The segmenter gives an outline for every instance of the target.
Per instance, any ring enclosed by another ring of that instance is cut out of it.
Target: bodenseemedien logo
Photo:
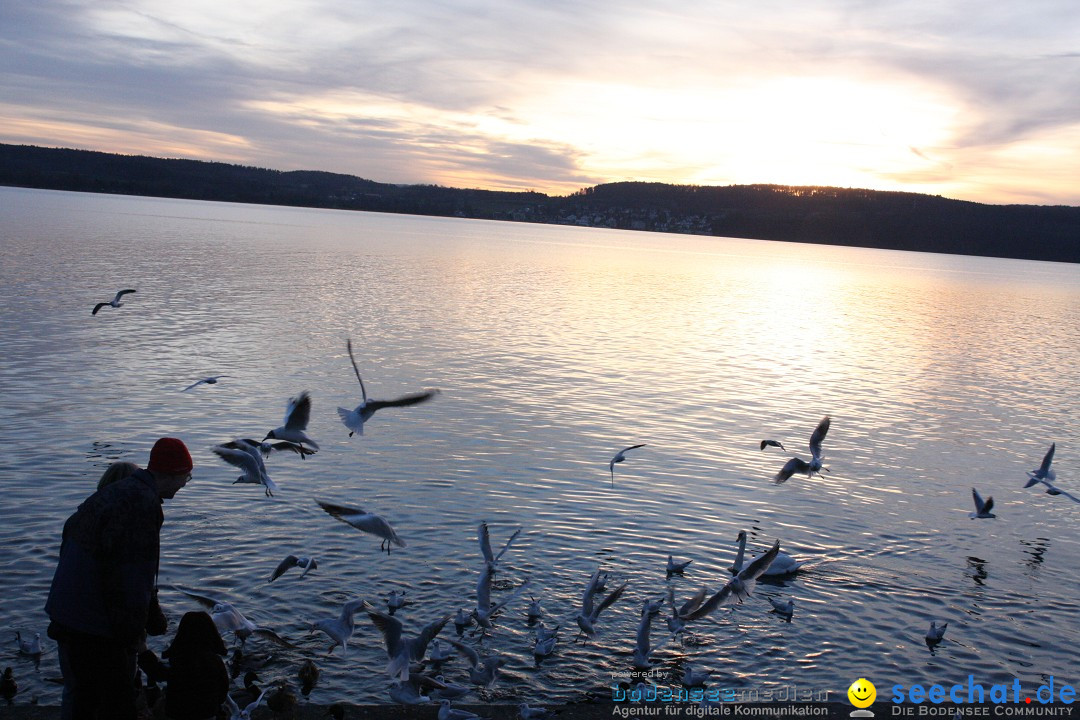
[[[858,709],[850,713],[850,717],[874,717],[874,712],[865,709],[872,705],[876,697],[876,688],[870,681],[864,678],[860,678],[851,684],[848,690],[848,698],[852,705]]]

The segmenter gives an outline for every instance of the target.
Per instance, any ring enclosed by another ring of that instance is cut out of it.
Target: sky
[[[388,0],[16,0],[0,3],[0,142],[227,162],[283,170],[327,170],[384,182],[567,194],[596,184],[629,180],[704,185],[766,183],[902,190],[982,202],[1080,205],[1080,11],[1074,0],[1030,0],[994,3],[959,0]]]

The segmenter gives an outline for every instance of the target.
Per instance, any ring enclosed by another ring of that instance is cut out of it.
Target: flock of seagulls
[[[496,652],[483,653],[483,645],[466,642],[468,628],[474,627],[472,638],[497,632],[496,618],[532,588],[529,578],[496,600],[493,581],[508,550],[523,530],[518,527],[495,554],[487,522],[480,522],[477,533],[480,558],[474,608],[440,613],[427,623],[406,632],[407,622],[396,612],[408,605],[403,592],[391,591],[384,612],[361,597],[344,602],[337,616],[312,620],[308,634],[322,633],[331,640],[328,657],[338,648],[343,656],[355,631],[357,613],[363,611],[382,638],[386,656],[387,692],[392,701],[409,704],[439,702],[438,720],[468,720],[476,715],[452,706],[454,701],[495,686],[506,658]],[[631,662],[639,671],[653,668],[655,652],[686,635],[689,627],[725,606],[741,604],[750,598],[761,577],[793,575],[804,568],[804,563],[781,551],[779,539],[765,552],[744,562],[748,534],[739,532],[734,563],[711,596],[706,586],[679,604],[671,582],[664,597],[643,600]],[[306,390],[288,401],[282,424],[268,431],[263,440],[237,439],[212,447],[213,454],[242,473],[234,483],[263,485],[266,497],[278,490],[263,460],[275,452],[289,451],[305,459],[320,449],[307,432],[313,402]],[[630,583],[623,582],[607,592],[608,573],[598,566],[586,582],[576,615],[550,627],[544,620],[546,613],[539,599],[532,594],[525,614],[535,636],[532,652],[538,664],[558,651],[561,627],[572,619],[579,630],[573,642],[589,643],[601,632],[601,614],[625,596]],[[287,649],[298,648],[273,630],[248,620],[229,600],[175,586],[176,590],[205,608],[222,634],[232,633],[241,645],[254,635]],[[364,425],[381,409],[417,405],[432,400],[440,391],[427,390],[388,400],[369,400],[350,339],[346,348],[361,391],[361,403],[351,410],[338,407],[338,414],[350,437],[364,434]],[[315,501],[327,514],[361,532],[380,538],[380,551],[408,547],[385,517],[364,509],[324,500]],[[810,460],[791,456],[771,479],[780,485],[799,473],[810,479],[825,472],[823,445],[832,423],[828,414],[816,426],[809,439]],[[1052,444],[1038,469],[1029,472],[1026,487],[1044,486],[1048,494],[1077,498],[1057,487],[1051,465],[1056,447]],[[274,582],[294,568],[301,570],[297,581],[320,567],[314,558],[289,554],[274,568],[266,582]],[[249,718],[268,695],[263,691],[227,700],[231,719]],[[708,684],[712,672],[684,662],[681,682],[689,688]],[[467,685],[448,682],[440,669],[455,656],[466,662]],[[768,596],[773,613],[790,623],[795,613],[794,600]],[[297,673],[307,694],[318,681],[319,669],[309,657]],[[984,499],[972,488],[975,509],[971,518],[993,518],[993,497]],[[626,461],[628,452],[647,446],[641,442],[619,450],[607,464],[613,487],[615,465]],[[665,570],[668,578],[686,573],[693,560],[679,562],[669,553]],[[667,605],[666,633],[658,645],[652,645],[653,624]],[[541,720],[551,715],[547,710],[520,703],[521,720]],[[925,638],[931,647],[942,641],[948,624],[932,622]],[[16,686],[9,667],[0,679],[0,694],[10,702]],[[28,641],[19,636],[20,653],[41,656],[40,637]],[[122,297],[136,290],[120,290],[111,302],[97,303],[91,314],[106,306],[120,308]],[[186,386],[183,392],[215,383],[230,375],[213,375]],[[761,440],[759,449],[774,448],[788,452],[780,440]],[[458,635],[443,644],[438,636],[451,624]]]

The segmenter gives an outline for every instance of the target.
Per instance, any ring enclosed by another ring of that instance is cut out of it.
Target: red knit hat
[[[163,474],[182,474],[190,472],[193,468],[193,462],[188,450],[183,442],[177,438],[163,437],[156,442],[151,451],[147,471]]]

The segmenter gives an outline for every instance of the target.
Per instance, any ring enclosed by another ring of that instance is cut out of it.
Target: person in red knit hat
[[[193,462],[185,444],[179,438],[160,438],[152,448],[147,468],[104,486],[84,501],[64,525],[59,560],[45,608],[51,620],[48,633],[58,644],[58,653],[64,680],[61,713],[63,719],[112,718],[127,720],[136,717],[135,673],[137,653],[145,644],[145,635],[164,635],[168,624],[157,602],[156,585],[163,500],[172,498],[190,480]]]

